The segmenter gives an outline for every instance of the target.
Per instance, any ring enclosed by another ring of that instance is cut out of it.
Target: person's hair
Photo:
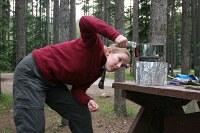
[[[111,50],[113,54],[114,53],[124,53],[128,55],[129,57],[129,59],[131,59],[131,55],[127,49],[125,48],[116,47],[116,46],[117,45],[113,44],[107,47],[105,47],[106,51],[107,51]]]

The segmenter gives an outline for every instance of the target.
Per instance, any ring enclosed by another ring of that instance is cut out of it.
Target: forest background
[[[79,36],[78,20],[76,16],[80,17],[82,15],[92,15],[105,21],[110,25],[115,27],[130,40],[134,40],[140,44],[148,42],[156,43],[160,40],[152,40],[153,33],[156,27],[158,32],[156,35],[165,36],[164,42],[160,42],[166,46],[166,61],[175,69],[179,67],[181,68],[183,74],[188,74],[191,69],[194,69],[195,75],[199,77],[200,69],[200,49],[200,38],[199,34],[200,30],[200,0],[153,0],[152,2],[149,0],[124,0],[121,4],[120,1],[110,0],[43,0],[1,0],[0,5],[0,71],[13,71],[18,60],[29,53],[34,49],[37,49],[49,45],[64,41],[71,40]],[[118,28],[116,22],[119,22],[122,21],[123,29]],[[76,11],[76,6],[80,7],[82,5],[81,10]],[[123,15],[117,14],[117,10],[123,13]],[[106,39],[103,39],[106,45],[109,45]],[[120,4],[119,9],[117,9],[117,4]],[[157,27],[161,22],[161,28]],[[166,20],[167,22],[162,22],[162,19]],[[119,21],[116,20],[118,15],[119,17]],[[154,25],[153,20],[157,20]],[[156,11],[158,15],[154,15]],[[159,6],[155,9],[154,6]],[[158,4],[165,4],[161,6]],[[164,14],[163,17],[159,15]]]
[[[18,60],[29,53],[34,49],[37,49],[49,45],[64,41],[71,40],[79,36],[78,19],[82,15],[91,15],[101,19],[115,27],[130,40],[133,40],[140,44],[148,42],[165,44],[166,54],[166,61],[170,64],[173,69],[181,68],[181,73],[188,74],[192,68],[195,76],[199,77],[200,73],[200,46],[200,38],[199,34],[200,30],[200,0],[153,0],[152,2],[149,0],[121,0],[119,1],[111,0],[46,0],[1,0],[0,3],[0,71],[13,71]],[[159,34],[165,38],[162,42],[157,39],[152,40],[153,36],[159,36]],[[106,45],[111,44],[107,40],[103,38]],[[152,23],[154,19],[157,23]],[[159,33],[154,34],[155,31]],[[76,7],[79,7],[77,11]]]
[[[101,19],[110,25],[116,28],[120,33],[125,35],[130,40],[136,41],[138,45],[149,42],[153,44],[159,43],[164,45],[165,56],[165,60],[171,67],[172,76],[174,69],[180,68],[182,74],[189,74],[190,70],[194,70],[194,75],[200,78],[200,7],[200,0],[1,0],[0,3],[0,72],[13,71],[17,63],[21,58],[30,53],[34,49],[38,49],[45,46],[50,45],[65,41],[71,40],[80,36],[78,25],[79,19],[77,19],[77,13],[81,13],[83,15],[91,15]],[[124,69],[122,69],[115,73],[115,81],[125,81]],[[103,37],[102,37],[102,38],[106,46],[112,43]],[[114,95],[121,98],[121,92],[120,92]],[[76,10],[78,5],[82,5],[80,10]],[[133,58],[131,62],[135,62]]]

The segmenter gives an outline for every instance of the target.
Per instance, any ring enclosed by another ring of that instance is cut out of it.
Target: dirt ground
[[[101,108],[102,110],[101,105],[99,111],[92,113],[92,120],[94,133],[127,133],[130,126],[134,118],[129,115],[125,117],[119,117],[115,116],[113,112],[109,113],[102,113]],[[69,127],[65,126],[66,127],[61,126],[61,119],[59,115],[54,111],[47,107],[45,109],[46,126],[45,133],[71,133],[69,129]],[[0,102],[0,133],[2,132],[7,133],[13,133],[15,132],[15,128],[14,123],[12,117],[12,112],[13,112],[11,107],[7,108],[3,108]],[[113,96],[114,92],[110,85],[106,86],[104,90],[99,90],[97,86],[98,85],[94,84],[88,89],[87,93],[95,99],[99,99],[101,94],[105,93],[111,96],[109,98],[105,98],[104,100],[109,103],[113,103]],[[1,86],[2,92],[7,93],[12,93],[12,75],[4,75],[3,80],[1,83]],[[134,108],[138,109],[140,107],[139,106],[133,103],[131,103],[133,107]],[[3,110],[3,114],[2,112],[1,110]]]

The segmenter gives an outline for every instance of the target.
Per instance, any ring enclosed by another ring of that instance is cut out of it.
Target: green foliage
[[[144,43],[148,42],[149,29],[150,15],[150,0],[140,0],[140,4],[141,3],[139,7],[140,7],[139,10],[139,37],[140,43]]]
[[[8,40],[3,41],[5,42],[0,42],[0,46],[1,50],[0,51],[1,51],[0,58],[0,69],[3,71],[7,70],[11,70],[14,68],[12,67],[13,61],[13,56],[12,58],[13,52],[12,53],[13,49],[13,45],[12,41]]]
[[[114,14],[115,16],[114,10],[115,12],[115,5],[114,0],[110,0],[109,13],[109,25],[113,26],[114,28],[115,25],[115,23],[114,16],[115,18]]]
[[[150,0],[140,0],[139,13],[139,39],[140,43],[144,43],[148,42],[149,29],[150,13]],[[132,40],[133,28],[132,30],[134,23],[133,25],[132,7],[130,8],[129,6],[125,12],[125,28],[126,38],[127,36],[128,40]]]
[[[102,18],[102,0],[94,0],[95,5],[93,5],[94,7],[93,6],[94,11],[92,15],[100,19]]]
[[[11,62],[12,56],[11,58],[12,53],[11,53],[13,49],[12,44],[13,46],[12,42],[9,37],[10,37],[10,35],[11,31],[12,31],[10,26],[9,25],[10,19],[9,15],[10,17],[10,5],[9,1],[1,1],[0,3],[1,9],[2,9],[0,13],[1,13],[0,16],[0,28],[1,26],[0,31],[0,70],[7,70],[12,68],[12,64],[11,66],[12,60]]]
[[[132,40],[132,35],[133,37],[132,33],[133,35],[133,25],[132,27],[133,23],[133,19],[132,10],[131,8],[133,7],[129,8],[125,11],[125,29],[126,33],[125,33],[128,40]]]
[[[0,14],[0,69],[4,71],[9,71],[14,69],[15,63],[15,49],[16,51],[15,44],[16,44],[15,39],[16,34],[15,31],[15,16],[12,14],[16,13],[10,7],[10,1],[0,1],[0,6],[3,7]],[[26,39],[27,54],[31,53],[31,50],[41,48],[47,44],[47,18],[46,14],[47,0],[38,1],[40,0],[33,1],[28,0],[28,4],[26,18],[26,24],[27,30],[26,35]],[[139,3],[139,42],[144,43],[148,42],[150,15],[150,0],[140,0]],[[180,10],[182,5],[182,0],[176,0],[175,3],[176,14],[175,19],[175,28],[176,34],[175,32],[176,40],[173,42],[176,42],[177,49],[176,54],[177,52],[177,65],[181,65],[181,27],[182,27],[181,23],[182,14]],[[85,15],[92,15],[98,18],[102,19],[102,0],[94,0],[92,5],[88,1],[90,0],[85,0],[85,4],[83,8],[82,7],[83,12],[89,12]],[[125,8],[125,36],[129,39],[127,40],[132,40],[132,36],[133,32],[132,30],[133,22],[132,5],[129,7]],[[115,0],[110,0],[109,9],[109,25],[115,26],[115,22],[114,18],[115,14]],[[171,35],[172,31],[169,23],[168,25],[169,35]],[[50,27],[51,31],[49,31],[52,36],[53,27],[51,22]],[[83,2],[82,0],[77,0],[76,3],[79,4]],[[77,34],[79,34],[78,29],[77,27]],[[168,53],[170,54],[170,50]]]
[[[84,3],[83,7],[82,8],[82,9],[84,13],[84,15],[90,15],[91,13],[90,12],[93,7],[89,5],[89,0],[85,0]]]
[[[39,9],[38,15],[35,15],[32,11],[33,9],[31,1],[30,3],[29,1],[26,18],[27,30],[27,37],[26,35],[27,41],[26,40],[27,45],[27,54],[31,53],[33,49],[38,49],[46,45],[47,43],[46,33],[47,29],[46,24],[47,26],[46,13],[47,1],[41,1],[41,7]]]

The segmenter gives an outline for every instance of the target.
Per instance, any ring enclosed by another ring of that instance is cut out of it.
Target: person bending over
[[[44,104],[46,104],[64,118],[68,120],[70,129],[72,133],[92,133],[93,131],[92,127],[91,112],[96,111],[99,107],[92,97],[91,97],[86,94],[86,90],[106,71],[111,72],[118,70],[123,65],[127,64],[130,59],[130,54],[127,50],[127,38],[122,35],[115,29],[107,24],[103,21],[91,16],[82,16],[79,23],[81,37],[74,40],[48,46],[32,51],[32,53],[23,58],[18,64],[15,69],[14,75],[13,90],[14,102],[13,115],[17,133],[41,133],[45,132],[45,127]],[[116,44],[105,48],[100,36],[101,35],[111,40]],[[67,89],[66,83],[72,86],[71,90]]]

